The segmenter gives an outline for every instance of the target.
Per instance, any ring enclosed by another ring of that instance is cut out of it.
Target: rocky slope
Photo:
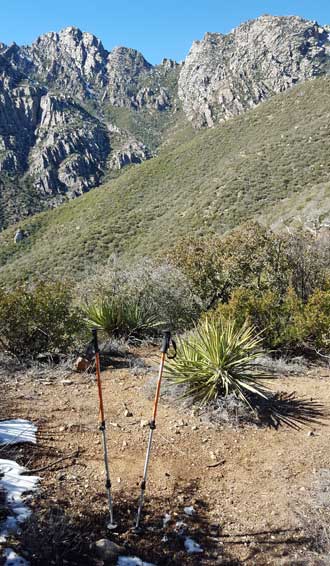
[[[170,122],[177,108],[174,103],[176,84],[177,64],[166,61],[155,69],[136,50],[119,47],[108,53],[97,38],[70,26],[59,33],[49,33],[42,36],[33,44],[25,47],[0,45],[0,172],[1,194],[0,226],[4,226],[11,222],[49,206],[54,206],[66,199],[75,197],[99,184],[104,175],[117,171],[126,165],[139,163],[152,156],[158,144],[144,144],[143,120],[155,114],[162,114],[160,129]],[[137,127],[131,126],[132,116],[139,113],[144,114]],[[120,116],[113,116],[111,108],[120,108],[125,113]]]
[[[173,246],[188,235],[219,234],[229,231],[243,222],[256,218],[278,227],[307,225],[311,228],[330,225],[330,77],[321,77],[296,86],[235,118],[210,128],[195,130],[190,126],[179,130],[161,147],[157,156],[136,167],[130,167],[119,176],[100,187],[56,208],[23,220],[19,226],[30,235],[17,245],[13,242],[17,227],[11,226],[0,234],[0,283],[13,283],[23,279],[65,277],[81,279],[91,273],[95,266],[109,265],[117,257],[131,261],[171,253]]]
[[[183,103],[184,110],[189,119],[199,126],[211,126],[215,123],[238,114],[256,105],[272,95],[285,90],[299,82],[329,72],[330,66],[330,54],[329,27],[322,27],[315,22],[308,21],[298,17],[276,17],[266,15],[243,24],[227,35],[207,33],[202,41],[195,41],[180,73],[179,84],[179,95]]]
[[[240,26],[227,35],[213,33],[194,43],[184,63],[180,64],[165,59],[159,66],[153,66],[136,50],[118,46],[109,53],[97,37],[73,27],[41,36],[30,46],[0,45],[0,227],[47,207],[55,206],[68,198],[73,198],[100,184],[102,179],[118,175],[118,171],[127,165],[139,163],[153,156],[172,128],[183,120],[189,120],[195,127],[210,126],[241,113],[273,95],[289,88],[297,83],[330,72],[330,28],[296,17],[263,16]]]

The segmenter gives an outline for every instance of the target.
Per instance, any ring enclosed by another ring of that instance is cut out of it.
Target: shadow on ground
[[[192,517],[185,515],[183,509],[184,504],[179,506],[168,497],[160,497],[147,500],[143,512],[142,530],[138,535],[132,529],[134,522],[138,498],[127,497],[123,492],[116,495],[115,518],[119,528],[115,531],[109,531],[106,527],[109,517],[107,512],[105,494],[94,492],[88,497],[84,494],[85,505],[76,509],[65,500],[58,500],[56,505],[46,505],[36,500],[34,513],[31,519],[26,523],[21,537],[22,545],[27,551],[32,565],[40,566],[49,563],[57,565],[68,563],[74,565],[95,565],[96,554],[93,543],[102,538],[109,538],[123,547],[125,556],[136,556],[145,561],[159,566],[180,565],[189,565],[194,566],[203,563],[214,563],[220,531],[220,525],[209,525],[207,518],[208,507],[198,499],[194,505],[195,512]],[[188,535],[204,549],[203,553],[189,555],[185,549],[184,542]],[[184,500],[186,490],[190,501],[198,489],[198,485],[188,485],[185,491],[180,487],[180,494]],[[225,564],[237,564],[227,556]],[[164,525],[165,513],[168,513],[168,522]]]
[[[256,409],[258,417],[261,423],[276,429],[284,425],[297,430],[303,425],[309,425],[313,424],[321,425],[330,415],[329,408],[320,402],[316,400],[298,397],[295,392],[288,393],[284,392],[278,392],[265,399],[255,396],[253,400],[253,405]]]
[[[257,532],[226,534],[222,535],[221,539],[228,552],[233,552],[231,547],[240,547],[245,550],[245,557],[236,562],[228,562],[228,564],[237,564],[241,565],[245,564],[258,565],[270,564],[277,565],[283,563],[293,565],[297,565],[301,563],[296,559],[297,554],[303,557],[309,551],[313,544],[313,540],[310,536],[306,536],[301,529],[284,529],[274,529]]]
[[[205,422],[222,425],[228,424],[240,427],[247,425],[253,425],[272,428],[278,430],[282,425],[299,431],[302,426],[325,425],[330,416],[330,408],[316,399],[300,397],[294,392],[281,392],[269,393],[266,397],[250,394],[248,398],[249,405],[234,394],[218,398],[216,402],[198,408],[199,414]],[[177,385],[168,385],[165,380],[162,393],[165,402],[172,405],[174,404],[182,410],[190,411],[194,405],[192,398],[186,396],[185,389]],[[146,383],[144,388],[146,397],[151,400],[154,394],[156,379],[154,377]]]
[[[115,531],[109,532],[106,527],[108,516],[104,494],[94,492],[87,497],[84,493],[85,505],[75,509],[75,502],[57,499],[56,503],[40,499],[35,501],[33,514],[30,520],[25,524],[21,539],[22,546],[27,552],[32,566],[40,566],[46,564],[61,565],[65,564],[90,566],[97,564],[94,543],[100,538],[109,538],[123,547],[125,556],[136,556],[144,561],[160,566],[195,566],[205,564],[232,566],[246,564],[264,564],[267,556],[267,563],[273,563],[272,558],[277,560],[282,556],[288,556],[297,551],[302,546],[309,547],[310,541],[299,530],[272,530],[260,532],[229,534],[222,534],[222,525],[208,522],[209,506],[198,499],[198,483],[194,483],[178,488],[182,504],[178,504],[178,498],[160,497],[147,500],[143,512],[142,533],[136,534],[132,529],[134,522],[137,500],[122,493],[116,496],[115,518],[119,528]],[[190,537],[203,548],[203,553],[188,554],[185,548],[185,537]],[[194,500],[194,515],[188,517],[184,512],[184,501]],[[167,512],[168,521],[164,526],[164,517]],[[240,559],[233,556],[243,556]]]

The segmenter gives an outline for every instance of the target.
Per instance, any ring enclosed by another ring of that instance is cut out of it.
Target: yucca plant
[[[219,397],[234,393],[252,408],[252,400],[255,395],[267,398],[267,389],[263,383],[263,380],[272,378],[257,367],[256,362],[262,354],[260,348],[262,339],[260,335],[256,335],[254,328],[246,322],[238,328],[232,320],[205,318],[187,339],[181,339],[178,344],[177,357],[167,363],[165,374],[174,384],[182,384],[186,386],[185,396],[191,396],[196,403],[207,404],[214,402]]]
[[[143,336],[149,334],[161,324],[156,315],[152,314],[136,302],[119,299],[114,297],[110,298],[107,297],[99,301],[86,307],[86,316],[87,324],[91,327],[95,327],[100,329],[110,336],[125,338]]]

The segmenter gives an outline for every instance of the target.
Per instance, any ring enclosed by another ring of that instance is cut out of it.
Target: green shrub
[[[330,291],[316,290],[305,303],[299,298],[293,289],[289,289],[283,298],[270,291],[258,294],[246,289],[236,289],[227,305],[219,305],[212,315],[216,320],[219,318],[234,319],[238,325],[242,325],[246,319],[256,327],[257,331],[261,333],[264,347],[273,350],[279,350],[286,353],[305,354],[321,353],[326,354],[330,351]]]
[[[181,269],[191,280],[197,293],[203,300],[206,306],[212,306],[218,302],[227,302],[236,288],[250,289],[258,294],[270,291],[276,294],[281,301],[291,287],[302,301],[306,302],[308,298],[317,288],[326,289],[328,285],[330,262],[329,252],[327,243],[319,239],[313,234],[307,231],[299,230],[293,233],[277,234],[255,222],[248,222],[223,237],[218,236],[186,239],[177,244],[167,259]]]
[[[119,297],[112,297],[103,299],[86,307],[86,316],[87,322],[90,327],[96,327],[102,330],[111,337],[136,338],[142,338],[152,334],[155,329],[160,326],[160,321],[144,307],[133,301],[123,300]]]
[[[260,349],[261,343],[261,337],[255,334],[254,328],[246,322],[240,327],[230,320],[221,318],[217,320],[207,317],[191,334],[187,339],[181,339],[178,344],[177,358],[166,363],[166,375],[174,384],[184,384],[187,388],[185,396],[192,396],[195,401],[204,404],[211,403],[219,397],[234,393],[250,406],[251,394],[267,398],[265,386],[261,383],[270,376],[258,369],[255,363],[261,355]]]
[[[233,292],[231,299],[227,304],[221,305],[214,311],[213,315],[217,320],[217,317],[224,317],[228,319],[234,319],[239,326],[243,324],[246,319],[252,324],[261,335],[263,346],[267,349],[275,350],[278,349],[289,351],[293,351],[302,347],[306,334],[306,329],[304,323],[304,305],[292,289],[288,290],[284,297],[282,297],[272,291],[266,291],[260,294],[248,289],[238,289]]]
[[[166,257],[167,261],[182,271],[191,282],[195,292],[206,304],[210,303],[214,295],[220,294],[223,287],[224,297],[228,297],[226,293],[228,276],[224,266],[224,262],[223,251],[220,236],[213,237],[195,237],[185,238],[180,241],[174,246]]]
[[[304,308],[304,319],[303,324],[306,343],[310,348],[326,353],[330,351],[330,291],[325,291],[317,290],[310,297]]]
[[[192,292],[190,283],[179,269],[164,263],[159,265],[145,258],[144,260],[129,267],[114,261],[112,265],[104,266],[97,272],[81,283],[77,289],[77,296],[81,297],[83,304],[111,305],[112,310],[125,310],[124,305],[127,304],[126,310],[131,311],[134,304],[142,314],[144,318],[159,321],[174,331],[183,330],[192,326],[194,321],[198,319],[201,309],[200,301]],[[109,326],[115,327],[116,323]]]
[[[74,348],[78,339],[82,336],[85,328],[81,311],[77,308],[72,306],[72,290],[70,286],[61,282],[55,283],[41,282],[32,287],[20,286],[13,290],[0,289],[0,347],[21,359],[28,358],[33,358],[42,353],[66,353]]]

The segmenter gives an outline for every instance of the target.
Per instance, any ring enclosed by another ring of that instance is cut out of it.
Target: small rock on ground
[[[112,561],[118,557],[118,556],[124,552],[124,548],[111,541],[108,539],[101,539],[95,542],[95,547],[97,555],[101,560],[106,561]]]

